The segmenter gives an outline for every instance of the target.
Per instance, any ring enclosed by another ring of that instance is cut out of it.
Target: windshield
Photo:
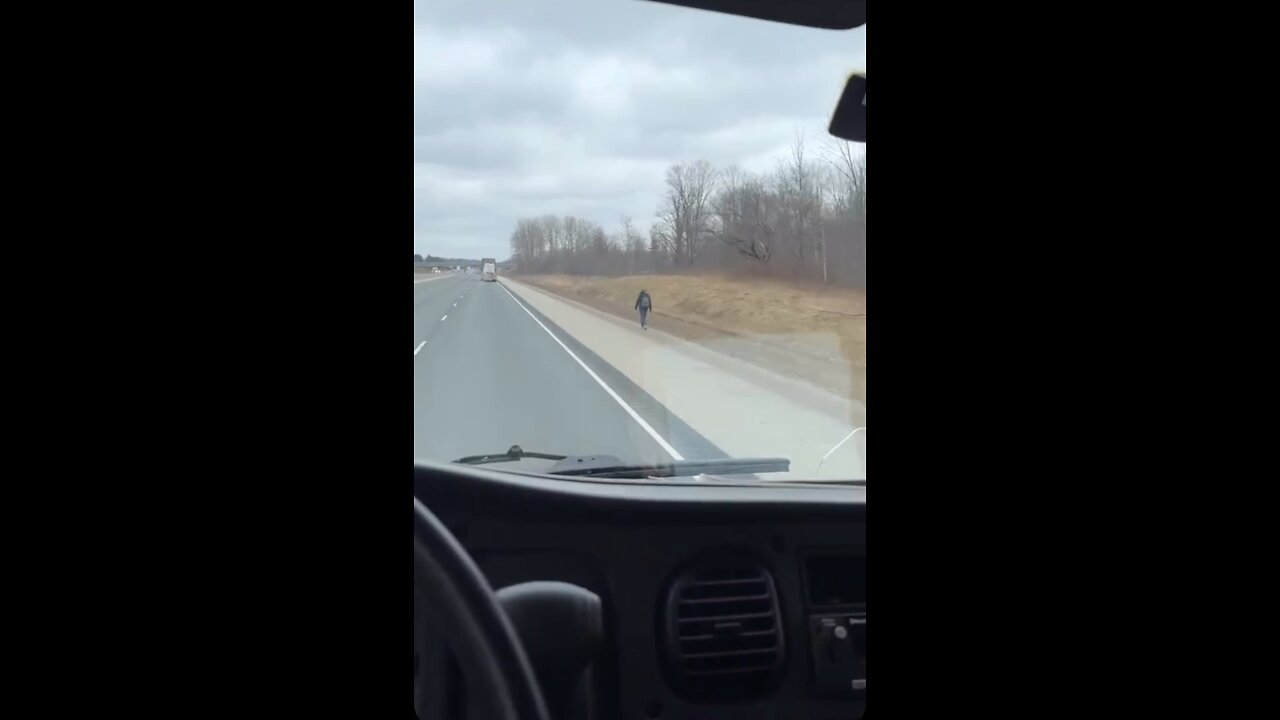
[[[552,472],[574,467],[664,466],[668,474],[751,475],[761,480],[846,480],[866,478],[866,145],[833,139],[826,127],[849,74],[865,71],[865,27],[846,32],[804,28],[650,2],[567,0],[553,2],[434,0],[414,4],[414,459],[483,462],[488,469]],[[706,464],[723,459],[786,459],[785,471],[767,463]]]

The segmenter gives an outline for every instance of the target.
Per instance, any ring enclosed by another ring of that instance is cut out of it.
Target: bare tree
[[[865,288],[866,268],[866,161],[865,150],[859,153],[851,143],[831,140],[827,148],[827,159],[837,178],[832,195],[833,200],[829,234],[833,241],[831,249],[835,256],[833,266],[839,273],[842,284]]]
[[[645,247],[644,239],[635,228],[632,219],[626,215],[621,215],[620,220],[621,229],[620,238],[620,242],[627,253],[636,256],[643,254]]]
[[[645,259],[645,243],[644,239],[634,226],[631,217],[623,214],[620,218],[621,228],[619,242],[627,257],[626,264],[629,272],[634,272],[643,267]]]
[[[651,256],[658,265],[664,262],[672,253],[673,244],[663,222],[657,221],[650,225],[649,233],[650,239],[650,244],[649,248]]]
[[[527,218],[517,219],[516,227],[513,231],[510,240],[512,255],[523,263],[535,262],[546,253],[546,243],[542,225],[537,219]]]
[[[821,214],[820,191],[818,187],[816,170],[812,162],[806,160],[803,135],[797,135],[789,155],[779,162],[773,183],[781,208],[781,223],[786,243],[802,269],[820,265],[820,235],[818,231],[818,220]]]
[[[827,146],[828,162],[841,178],[840,209],[843,213],[865,217],[866,205],[866,152],[856,152],[850,142],[832,139]]]
[[[570,255],[578,252],[582,249],[583,241],[581,237],[581,230],[578,218],[571,216],[564,216],[561,221],[563,230],[564,250]]]
[[[716,174],[710,163],[704,160],[699,160],[689,164],[682,163],[671,166],[666,173],[667,190],[658,214],[662,235],[676,262],[688,266],[693,266],[704,240],[710,235],[712,214],[710,204],[711,195],[714,189]]]
[[[560,218],[554,215],[546,215],[539,218],[538,223],[549,254],[553,255],[557,254],[562,250],[563,244],[562,227]]]
[[[591,250],[600,255],[605,255],[612,249],[611,244],[604,231],[600,226],[593,226],[589,232],[589,245]]]
[[[715,221],[714,233],[726,244],[743,256],[755,261],[766,262],[772,257],[774,238],[768,193],[760,179],[734,166],[721,174],[719,188],[712,200],[712,205]]]

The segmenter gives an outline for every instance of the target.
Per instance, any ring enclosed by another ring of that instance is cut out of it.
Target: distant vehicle
[[[496,282],[496,260],[492,258],[484,258],[481,262],[481,268],[482,280],[488,282]]]
[[[441,271],[439,267],[435,267],[432,269],[432,273],[440,273]]]

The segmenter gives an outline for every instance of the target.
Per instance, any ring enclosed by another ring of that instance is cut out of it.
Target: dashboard
[[[494,589],[535,581],[565,582],[600,596],[605,640],[588,677],[589,709],[581,717],[647,720],[690,718],[856,718],[864,715],[866,692],[866,487],[771,483],[711,484],[687,480],[648,482],[549,478],[420,463],[415,466],[415,496],[433,510],[469,552]]]

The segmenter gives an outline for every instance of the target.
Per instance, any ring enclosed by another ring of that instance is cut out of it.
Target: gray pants
[[[647,316],[649,313],[650,308],[644,307],[639,308],[639,313],[640,323],[642,327],[647,327]]]

